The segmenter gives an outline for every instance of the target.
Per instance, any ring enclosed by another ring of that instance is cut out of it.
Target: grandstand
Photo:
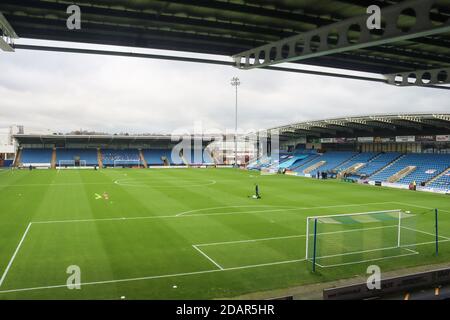
[[[386,114],[311,121],[268,129],[281,131],[282,151],[279,160],[266,155],[249,164],[250,169],[278,168],[290,174],[308,177],[317,177],[317,173],[327,173],[328,177],[347,179],[362,183],[368,183],[393,187],[406,188],[415,183],[418,190],[448,193],[448,171],[450,167],[450,139],[448,133],[450,118],[449,114]],[[366,136],[369,131],[374,136]]]
[[[201,141],[202,149],[194,149],[194,145],[188,150],[181,149],[177,159],[173,159],[172,150],[177,143],[172,141],[170,136],[155,135],[151,136],[110,136],[98,135],[94,136],[72,135],[32,135],[19,134],[14,136],[18,142],[19,148],[15,162],[17,167],[58,168],[89,167],[111,168],[116,167],[140,167],[177,166],[211,166],[217,164],[213,158],[210,149],[206,147],[206,142]]]
[[[249,161],[246,166],[249,170],[284,171],[292,175],[308,177],[317,177],[318,173],[327,173],[328,177],[350,179],[364,183],[372,183],[405,188],[414,182],[422,190],[448,193],[448,171],[450,167],[450,142],[445,130],[440,129],[448,125],[450,117],[444,114],[401,114],[397,115],[382,115],[308,122],[310,129],[300,129],[297,135],[295,130],[289,131],[289,135],[281,135],[283,149],[279,154],[279,158],[274,159],[268,154]],[[65,167],[97,166],[101,168],[124,167],[133,167],[204,166],[217,165],[206,142],[202,142],[202,149],[181,150],[174,160],[172,152],[175,144],[168,136],[78,136],[35,136],[34,135],[15,135],[19,145],[19,151],[15,162],[17,167]],[[335,137],[315,131],[314,123],[324,131],[323,123],[330,123],[340,121],[346,136],[338,136],[338,130],[329,130]],[[388,136],[379,123],[391,122],[393,135]],[[374,132],[374,137],[358,136],[366,131]],[[357,129],[353,128],[353,123],[365,121],[367,128],[359,124]],[[407,121],[422,125],[412,127]],[[281,132],[290,126],[284,126],[278,128]],[[299,140],[305,143],[290,143]],[[295,124],[296,128],[300,126],[305,124]]]

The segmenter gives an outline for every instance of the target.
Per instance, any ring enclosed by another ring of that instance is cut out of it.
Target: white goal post
[[[59,168],[64,167],[75,167],[76,165],[76,161],[74,160],[59,160],[58,162],[58,166]],[[86,167],[86,160],[79,160],[79,167]]]
[[[114,160],[114,168],[126,166],[129,167],[136,166],[140,167],[143,166],[142,161],[140,160]]]
[[[399,209],[394,210],[374,211],[367,212],[306,217],[306,238],[305,259],[313,263],[313,271],[315,266],[326,267],[351,264],[366,261],[371,261],[416,254],[418,253],[411,249],[416,245],[415,214]]]

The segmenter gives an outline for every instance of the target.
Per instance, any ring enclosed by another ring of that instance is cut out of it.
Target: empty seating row
[[[134,164],[139,165],[141,160],[140,158],[139,151],[136,149],[102,149],[102,161],[104,166],[125,165],[130,165]]]
[[[415,154],[407,154],[399,158],[390,165],[379,172],[370,177],[370,180],[379,181],[387,181],[388,179],[407,167],[413,167],[412,171],[397,181],[398,183],[409,184],[414,181],[418,184],[427,182],[445,170],[450,166],[450,156],[443,154]]]
[[[31,165],[36,166],[42,165],[43,166],[49,166],[51,163],[53,149],[40,149],[28,148],[24,148],[21,152],[21,161],[22,165],[27,166]]]
[[[447,171],[442,175],[435,180],[428,184],[427,187],[428,187],[441,190],[450,191],[450,170],[448,171]]]
[[[358,174],[362,176],[370,176],[388,165],[395,160],[401,156],[401,154],[396,152],[389,152],[387,153],[381,153],[370,161],[365,166],[358,170]]]
[[[56,165],[61,166],[69,164],[73,161],[74,162],[79,160],[87,166],[91,166],[98,165],[97,149],[56,149]]]
[[[172,158],[171,155],[171,150],[169,149],[143,149],[142,152],[146,161],[148,165],[164,165],[164,159],[168,159],[169,164],[173,164]]]
[[[310,171],[311,176],[315,176],[319,171],[322,172],[333,170],[340,165],[356,156],[358,154],[355,152],[350,152],[342,151],[344,152],[334,151],[330,151],[332,152],[327,152],[319,156],[312,161],[307,163],[302,166],[300,173],[304,174],[304,170],[316,165],[318,167]]]
[[[364,153],[360,153],[354,157],[337,167],[336,168],[335,170],[339,171],[348,169],[355,165],[360,163],[367,164],[371,160],[378,155],[378,153],[372,152],[362,152]]]
[[[445,154],[420,154],[411,165],[415,166],[417,168],[415,170],[403,178],[398,181],[398,183],[409,184],[415,180],[417,184],[429,182],[433,178],[440,174],[445,170],[450,167],[450,156]]]

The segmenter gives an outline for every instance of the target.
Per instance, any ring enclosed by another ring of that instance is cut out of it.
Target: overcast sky
[[[66,132],[77,129],[111,132],[138,132],[169,133],[176,128],[193,126],[195,121],[201,121],[204,126],[223,129],[234,128],[234,92],[229,80],[235,75],[241,79],[239,90],[239,127],[245,130],[271,127],[298,121],[319,119],[333,117],[376,113],[442,111],[450,111],[450,91],[420,88],[398,88],[384,84],[263,70],[240,71],[231,67],[156,60],[18,50],[14,53],[0,52],[0,129],[15,124],[21,124],[28,128],[48,129],[53,132]],[[125,48],[113,48],[118,50],[154,53],[162,52]],[[56,43],[25,40],[21,42],[56,45]],[[102,49],[111,47],[75,45],[79,47],[98,48]]]

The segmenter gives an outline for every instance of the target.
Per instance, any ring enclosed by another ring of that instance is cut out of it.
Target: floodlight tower
[[[238,77],[233,77],[231,80],[231,84],[234,88],[235,86],[235,124],[234,143],[234,151],[235,159],[234,164],[236,168],[237,166],[237,136],[238,116],[238,86],[240,85],[240,81]]]

